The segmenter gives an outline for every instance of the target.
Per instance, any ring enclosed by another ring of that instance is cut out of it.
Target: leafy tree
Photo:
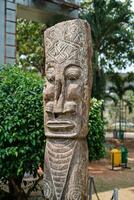
[[[126,92],[126,91],[130,90],[134,91],[134,87],[133,83],[134,79],[134,73],[123,74],[117,73],[108,73],[108,79],[111,83],[112,85],[108,87],[109,93],[113,93],[121,100],[123,99]]]
[[[118,73],[109,73],[108,75],[108,79],[111,83],[111,86],[108,87],[108,94],[107,92],[105,98],[111,98],[115,103],[115,105],[119,107],[119,118],[120,126],[119,128],[121,132],[122,126],[121,128],[121,123],[123,120],[123,107],[126,105],[128,108],[130,113],[131,111],[132,113],[132,109],[133,105],[131,101],[131,100],[128,99],[128,96],[126,96],[127,91],[133,91],[134,94],[134,87],[133,83],[134,79],[134,73],[122,74],[122,75]]]
[[[39,163],[43,163],[44,145],[44,141],[43,110],[42,101],[43,81],[40,76],[34,73],[27,72],[22,70],[17,67],[11,67],[0,70],[0,123],[0,180],[6,180],[9,182],[9,186],[10,198],[14,200],[26,199],[26,195],[21,187],[21,183],[25,172],[28,171],[36,175],[37,169]],[[27,193],[30,194],[30,191]]]
[[[112,70],[116,67],[117,68],[122,68],[130,65],[133,61],[134,56],[133,55],[134,35],[133,30],[134,23],[133,22],[133,13],[131,10],[131,0],[124,1],[118,0],[85,0],[82,4],[83,8],[81,12],[80,17],[87,20],[91,26],[92,37],[93,41],[93,48],[94,52],[93,61],[94,77],[93,90],[93,94],[96,98],[100,99],[104,97],[105,87],[105,81],[104,70]]]
[[[132,91],[128,91],[127,94],[128,99],[132,105],[133,109],[134,107],[134,95]]]
[[[89,159],[90,161],[94,160],[98,160],[103,157],[104,157],[105,153],[105,148],[104,146],[105,140],[104,123],[105,125],[104,121],[101,116],[102,104],[104,102],[98,100],[94,98],[91,100],[91,108],[89,114],[89,133],[87,138],[89,150]]]
[[[43,38],[44,34],[44,30],[46,27],[46,25],[40,23],[29,21],[28,21],[25,19],[18,19],[17,22],[17,62],[24,68],[35,69],[41,73],[43,76],[45,72],[44,69],[45,62],[44,51],[44,42]]]
[[[133,111],[134,105],[134,92],[132,91],[128,91],[126,94],[128,98],[128,100],[130,103],[132,108],[132,112],[129,116],[129,119],[127,119],[133,123],[134,123],[134,115]]]

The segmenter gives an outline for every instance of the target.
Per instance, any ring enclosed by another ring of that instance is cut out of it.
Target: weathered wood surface
[[[90,28],[87,22],[78,19],[59,23],[45,31],[45,49],[46,63],[45,67],[46,73],[46,85],[44,89],[45,115],[45,133],[47,138],[45,155],[44,184],[44,195],[46,199],[53,200],[87,200],[87,177],[88,151],[86,137],[88,130],[88,123],[89,101],[91,92],[92,80],[91,58],[92,54],[92,50]]]

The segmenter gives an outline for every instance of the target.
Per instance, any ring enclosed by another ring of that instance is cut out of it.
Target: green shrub
[[[43,162],[44,148],[44,137],[43,114],[43,95],[42,97],[43,89],[43,81],[39,75],[25,71],[16,67],[10,67],[6,67],[0,71],[0,179],[4,178],[9,181],[13,180],[17,184],[19,185],[25,172],[27,171],[31,171],[36,173],[38,164]]]
[[[87,139],[88,140],[89,154],[89,160],[99,160],[99,159],[104,157],[105,153],[105,145],[104,147],[105,139],[104,124],[104,120],[103,120],[101,115],[102,105],[102,101],[98,100],[94,98],[91,101],[91,106],[89,114],[89,131]]]
[[[9,189],[14,189],[9,191],[14,195],[14,192],[20,197],[21,193],[21,183],[23,175],[26,171],[30,171],[36,174],[38,165],[39,163],[43,163],[44,151],[44,134],[43,111],[43,88],[44,82],[41,77],[37,74],[22,70],[16,67],[10,67],[5,68],[0,71],[0,179],[4,179],[9,181],[10,185]],[[89,155],[89,160],[98,159],[104,156],[104,152],[105,153],[103,144],[104,142],[104,122],[101,117],[101,110],[102,102],[92,98],[91,104],[91,108],[89,118],[89,124],[90,130],[88,135]],[[16,184],[20,191],[16,193],[15,188],[11,187],[12,182]],[[18,198],[13,197],[14,200]]]

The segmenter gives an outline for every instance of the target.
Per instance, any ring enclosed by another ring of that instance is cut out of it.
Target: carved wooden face
[[[88,105],[88,100],[90,91],[89,86],[89,71],[88,60],[85,56],[85,50],[83,53],[83,65],[78,59],[80,53],[80,47],[73,44],[69,44],[65,41],[62,40],[62,42],[55,40],[56,47],[50,48],[50,45],[45,47],[50,49],[47,49],[46,58],[46,85],[44,89],[45,111],[45,132],[46,136],[51,137],[69,138],[78,137],[84,137],[87,133]],[[57,43],[60,50],[60,52],[57,57],[56,60],[51,55],[57,47]],[[73,55],[73,59],[69,59],[70,51]],[[67,50],[62,53],[63,48]],[[65,59],[66,53],[68,59]],[[47,52],[49,56],[47,58]]]

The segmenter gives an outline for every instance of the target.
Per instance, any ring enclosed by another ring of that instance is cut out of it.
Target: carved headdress
[[[48,29],[45,33],[45,41],[46,47],[45,52],[47,56],[46,63],[52,62],[60,64],[64,63],[65,66],[66,62],[71,62],[75,61],[75,63],[79,65],[84,64],[85,60],[84,58],[89,56],[91,57],[92,46],[91,45],[91,37],[89,34],[88,39],[86,34],[85,33],[85,25],[87,29],[91,29],[87,22],[83,23],[83,20],[76,20],[78,19],[70,21],[63,22],[52,27]],[[87,52],[89,52],[89,55],[87,55]],[[61,28],[61,23],[62,25],[62,31]],[[90,33],[90,31],[87,32]]]

